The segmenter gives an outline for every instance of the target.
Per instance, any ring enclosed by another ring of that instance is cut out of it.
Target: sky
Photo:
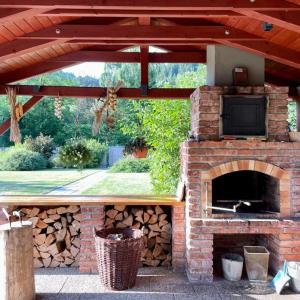
[[[89,62],[87,63],[83,63],[70,67],[63,69],[64,72],[67,72],[75,74],[77,76],[90,76],[99,79],[101,74],[104,72],[104,67],[105,63],[93,62]]]
[[[105,63],[93,62],[87,62],[89,63],[84,63],[74,66],[63,69],[64,72],[67,72],[72,73],[77,76],[90,76],[99,79],[101,74],[105,71],[104,70]],[[166,51],[159,48],[150,46],[149,52],[166,52]]]

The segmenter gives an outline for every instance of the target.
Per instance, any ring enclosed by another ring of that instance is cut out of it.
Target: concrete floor
[[[255,299],[268,300],[293,300],[300,299],[300,294],[293,294],[287,288],[283,295],[277,295],[266,285],[260,285],[253,286],[246,280],[235,283],[229,282],[221,279],[217,280],[212,284],[193,284],[189,283],[185,275],[171,272],[164,268],[144,268],[140,270],[138,277],[136,286],[132,289],[126,291],[118,292],[106,290],[100,286],[99,282],[98,275],[90,275],[80,274],[77,268],[41,269],[36,271],[35,279],[37,295],[37,300],[90,300],[94,299],[109,300],[118,299],[123,300],[165,300],[202,300],[206,299],[221,300],[228,300],[232,299],[241,300],[251,300]]]

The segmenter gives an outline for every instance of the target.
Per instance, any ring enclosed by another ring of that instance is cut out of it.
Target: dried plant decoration
[[[107,88],[107,94],[105,100],[104,98],[100,98],[96,100],[94,106],[93,104],[92,110],[94,114],[94,119],[92,127],[92,133],[94,136],[98,134],[100,129],[103,118],[104,113],[106,112],[106,123],[108,128],[113,128],[115,123],[115,119],[114,114],[116,112],[117,98],[117,93],[122,86],[124,82],[120,81],[119,80],[117,84],[114,88],[110,87]]]
[[[54,102],[55,100],[54,105],[54,113],[57,118],[61,120],[62,118],[62,98],[58,95],[59,96],[55,97]]]
[[[17,93],[17,91],[15,87],[7,87],[6,90],[7,95],[10,106],[11,121],[10,134],[10,141],[14,142],[16,144],[21,143],[21,135],[18,122],[22,116],[23,114],[23,110],[22,108],[20,112],[20,105],[16,103]],[[18,109],[15,108],[19,107],[18,108]]]

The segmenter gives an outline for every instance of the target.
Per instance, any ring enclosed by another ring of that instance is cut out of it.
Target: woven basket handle
[[[97,231],[96,227],[93,227],[93,232],[95,238],[97,235]]]

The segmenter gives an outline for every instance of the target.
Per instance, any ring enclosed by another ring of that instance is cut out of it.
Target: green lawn
[[[63,169],[52,169],[54,170],[31,171],[0,171],[0,195],[14,195],[18,194],[20,195],[39,194],[43,194],[49,192],[57,187],[62,186],[77,180],[95,172],[95,170],[85,170],[81,171],[70,169],[69,170]]]
[[[84,195],[149,195],[154,194],[152,185],[150,181],[150,177],[148,173],[107,173],[106,177],[97,184],[91,188],[83,192]]]

